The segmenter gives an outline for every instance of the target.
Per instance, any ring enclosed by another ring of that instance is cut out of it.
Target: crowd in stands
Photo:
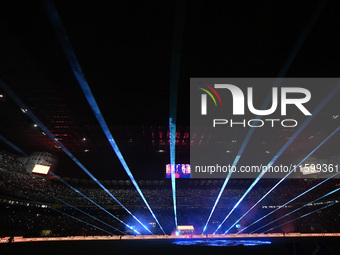
[[[74,190],[56,179],[48,180],[25,174],[9,171],[2,170],[0,173],[0,195],[4,197],[21,199],[26,200],[33,199],[44,203],[55,204],[62,204],[61,200],[76,206],[89,206],[94,204],[90,201],[80,194],[83,194],[102,206],[119,206],[112,198],[109,194],[100,187],[91,187],[80,185],[73,185]],[[176,191],[177,205],[184,207],[196,206],[205,207],[211,207],[215,201],[220,191],[220,186],[188,187],[180,184]],[[266,204],[279,205],[299,194],[318,183],[320,180],[289,180],[275,188],[265,200]],[[143,193],[150,205],[158,207],[165,207],[172,206],[172,193],[170,183],[166,182],[164,186],[151,186],[142,188]],[[134,207],[144,206],[144,203],[134,186],[126,187],[112,187],[108,186],[108,191],[122,203],[127,206]],[[247,189],[251,183],[246,182],[242,186],[234,185],[228,186],[224,191],[221,197],[220,206],[225,207],[231,206]],[[261,181],[247,196],[247,200],[256,202],[277,182],[271,181],[271,185],[261,185]],[[328,185],[325,184],[304,196],[305,201],[313,200],[316,194],[323,194],[335,186],[338,182],[336,179],[328,181]]]
[[[90,214],[104,221],[111,222],[116,228],[121,229],[121,224],[112,218],[109,212],[128,221],[133,221],[128,213],[106,192],[98,186],[92,185],[72,184],[73,188],[65,184],[57,178],[46,179],[33,176],[22,170],[21,164],[12,157],[1,153],[0,184],[0,235],[41,235],[41,230],[50,230],[57,235],[79,235],[104,234],[99,230],[65,215],[68,214],[98,226],[98,222],[74,208],[80,208]],[[177,183],[176,195],[178,212],[181,216],[181,221],[187,224],[203,225],[220,191],[221,182],[213,181],[206,181],[204,185],[202,181],[197,181],[198,185],[193,184],[193,180],[182,180]],[[249,218],[257,218],[256,213],[265,213],[295,197],[321,181],[317,179],[291,179],[284,182],[275,189],[259,204],[258,209],[249,214]],[[166,180],[160,185],[147,185],[142,188],[142,192],[151,207],[162,222],[169,225],[170,233],[173,226],[173,201],[170,180]],[[107,190],[125,206],[144,218],[148,222],[153,223],[152,227],[157,228],[146,206],[133,185],[108,185]],[[250,186],[252,182],[247,180],[230,181],[223,193],[216,209],[217,220],[211,222],[212,226],[221,222],[221,217],[231,210],[238,200]],[[293,209],[300,206],[335,189],[339,183],[338,179],[334,179],[314,189],[290,205]],[[245,198],[242,204],[250,207],[258,201],[279,180],[261,180]],[[323,199],[334,201],[340,197],[335,193]],[[100,227],[112,233],[120,234],[99,222]],[[334,226],[339,226],[339,222],[332,224],[328,226],[325,231],[333,231]],[[304,225],[300,224],[300,231],[305,230],[302,226],[309,227],[308,222]],[[331,209],[326,213],[331,214],[340,216]],[[91,200],[107,211],[100,210]],[[235,217],[240,215],[241,211],[235,211]],[[319,219],[316,214],[315,218],[315,222]],[[129,230],[123,228],[124,232]],[[81,195],[85,195],[88,199]]]
[[[24,173],[25,171],[25,165],[19,161],[17,160],[17,156],[8,152],[1,150],[0,151],[0,168],[6,169],[12,171],[20,172]]]

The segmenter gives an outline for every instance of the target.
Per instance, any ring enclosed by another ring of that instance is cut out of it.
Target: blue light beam
[[[116,234],[114,234],[99,227],[85,221],[71,215],[61,211],[57,209],[50,206],[48,208],[65,215],[76,220],[86,224],[97,229],[102,231],[106,233],[114,236]],[[27,196],[28,195],[22,195],[25,197],[30,201],[31,201],[38,204],[42,204],[42,203],[34,199]]]
[[[173,199],[174,215],[175,224],[176,230],[178,225],[177,219],[177,215],[176,196],[176,185],[175,172],[173,168],[175,168],[175,152],[176,132],[176,124],[174,123],[173,122],[172,118],[169,119],[170,135],[170,156],[171,182]]]
[[[315,210],[311,212],[305,214],[297,218],[292,220],[279,225],[272,228],[264,232],[265,233],[270,231],[274,229],[284,225],[295,221],[302,218],[307,216],[318,211],[320,211],[334,205],[338,203],[339,202],[335,202],[333,203],[332,203],[321,208]]]
[[[65,185],[72,189],[73,191],[82,196],[90,202],[108,214],[123,224],[127,227],[132,230],[138,234],[141,234],[131,226],[127,224],[123,221],[118,218],[114,215],[101,206],[91,199],[78,190],[68,183],[61,178],[59,177],[56,178]],[[54,173],[50,172],[51,175],[56,176]]]
[[[231,214],[238,206],[253,188],[260,180],[268,170],[276,161],[282,154],[286,149],[296,138],[305,128],[315,117],[321,110],[331,99],[338,91],[340,89],[340,85],[336,85],[323,101],[319,104],[317,108],[313,111],[312,116],[308,117],[300,127],[295,131],[293,135],[284,145],[280,150],[267,165],[264,169],[254,181],[251,185],[242,196],[218,227],[214,233],[215,234],[216,232],[223,224],[229,217]],[[224,233],[226,234],[230,229],[230,228]]]
[[[233,227],[252,210],[258,204],[268,195],[294,171],[300,165],[312,154],[318,149],[328,140],[336,133],[340,130],[338,128],[334,131],[325,139],[311,152],[299,163],[289,172],[276,184],[259,200],[243,215],[231,226],[227,229],[226,233]],[[319,113],[321,110],[331,99],[339,90],[340,89],[340,85],[336,85],[328,95],[318,106],[314,111],[312,115],[313,116]],[[310,117],[307,122],[306,120],[302,125],[294,134],[291,139],[287,142],[273,159],[276,157],[278,158],[292,141],[296,138],[298,134],[300,134],[303,129],[306,125],[308,125],[311,120]],[[275,161],[273,162],[268,164],[272,165]]]
[[[75,217],[71,215],[61,211],[55,208],[51,207],[48,207],[51,209],[67,216],[71,218],[86,224],[87,225],[88,225],[102,231],[111,235],[115,235],[114,234],[99,227],[85,221]]]
[[[25,109],[25,114],[31,118],[40,128],[48,136],[71,158],[86,174],[90,176],[92,180],[93,180],[112,198],[124,209],[138,222],[147,230],[152,234],[152,232],[141,222],[116,198],[92,175],[90,171],[86,169],[84,165],[82,165],[78,159],[57,139],[56,138],[50,131],[37,117],[21,100],[8,86],[1,78],[0,81],[0,86],[7,94],[20,108]]]
[[[282,77],[284,77],[304,43],[309,34],[321,13],[327,1],[321,1],[302,32],[294,46],[291,52],[280,71],[277,78],[274,82],[273,86],[279,87],[282,81]],[[228,173],[228,174],[222,186],[218,196],[211,211],[207,221],[203,229],[202,235],[206,229],[212,215],[220,199],[229,180],[232,173]],[[247,134],[239,151],[233,163],[233,167],[236,167],[237,163],[239,160],[244,150],[255,130],[255,128],[251,127]],[[271,97],[271,93],[268,93],[264,102],[260,109],[264,109],[268,106]],[[263,116],[257,116],[256,119],[261,119]]]
[[[86,215],[87,215],[96,220],[108,226],[117,231],[123,233],[121,234],[125,234],[125,233],[104,222],[87,213],[72,205],[52,195],[47,192],[47,193],[41,190],[38,190],[43,194],[45,194],[73,208],[81,212]],[[8,140],[17,150],[18,152],[23,151],[20,148]],[[32,185],[27,184],[25,184],[31,188]],[[57,176],[55,175],[51,172],[52,175]],[[29,198],[29,199],[33,200],[30,198]],[[26,197],[28,198],[27,195]],[[108,233],[110,233],[109,231]]]
[[[251,232],[249,233],[253,233],[267,226],[272,224],[277,221],[290,215],[306,207],[311,204],[316,202],[326,197],[339,191],[340,189],[340,188],[338,188],[334,190],[312,201],[307,203],[300,207],[278,218],[262,226]]]
[[[153,212],[142,192],[132,174],[127,164],[114,139],[103,117],[95,99],[88,84],[84,74],[73,50],[70,42],[67,36],[59,15],[55,7],[51,1],[47,0],[48,1],[44,1],[46,10],[57,35],[60,43],[63,49],[75,76],[94,114],[98,121],[110,144],[117,156],[123,167],[136,189],[155,220],[162,231],[165,235],[165,233],[157,218]],[[135,217],[130,213],[146,230],[152,234],[152,232],[145,226]]]
[[[177,215],[176,192],[176,180],[174,171],[172,171],[172,167],[175,167],[176,126],[177,108],[178,85],[179,81],[181,53],[183,36],[184,25],[185,17],[186,1],[178,0],[176,1],[173,33],[172,48],[170,74],[170,78],[169,115],[169,122],[170,144],[170,155],[171,177],[171,182],[173,202],[174,216],[175,225],[176,231],[178,226]]]
[[[280,209],[290,203],[294,201],[300,197],[311,191],[330,179],[340,174],[340,172],[339,172],[337,173],[336,173],[324,180],[314,186],[290,200],[284,204],[280,206],[271,212],[265,215],[259,219],[249,225],[243,229],[244,231],[247,227],[248,228],[253,225],[267,217]]]
[[[0,140],[2,140],[4,142],[16,151],[20,153],[20,154],[24,156],[28,156],[28,154],[21,149],[5,137],[0,134]]]
[[[103,224],[125,235],[125,233],[116,228],[109,224],[89,214],[85,212],[73,205],[68,203],[65,201],[56,197],[51,194],[47,193],[49,192],[40,191],[41,193],[49,196],[61,202],[70,207],[71,207],[80,212]]]

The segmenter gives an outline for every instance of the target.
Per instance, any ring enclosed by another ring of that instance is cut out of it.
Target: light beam
[[[169,114],[169,122],[170,144],[170,158],[171,178],[171,182],[173,202],[174,216],[175,225],[176,231],[178,225],[177,216],[176,193],[176,182],[174,170],[173,172],[171,167],[175,167],[175,163],[176,129],[177,105],[178,88],[180,68],[180,60],[182,44],[183,33],[185,16],[185,7],[186,3],[185,0],[177,0],[176,2],[174,23],[173,32],[172,49],[171,64],[170,77],[170,81]]]
[[[0,140],[1,140],[11,147],[12,148],[24,156],[28,156],[28,154],[21,149],[5,137],[1,135],[0,136]]]
[[[319,186],[330,179],[340,174],[340,172],[336,173],[326,179],[315,185],[309,189],[303,192],[294,198],[290,200],[284,204],[280,206],[271,212],[265,215],[259,219],[249,225],[242,230],[244,230],[249,227],[253,225],[267,217],[283,207],[297,199],[302,196]]]
[[[78,211],[92,218],[97,221],[98,221],[103,224],[125,235],[125,233],[116,228],[109,224],[89,214],[80,209],[73,205],[68,203],[67,202],[52,195],[47,192],[40,191],[41,193],[49,196],[63,203],[68,206],[73,208]]]
[[[118,218],[114,215],[101,206],[91,199],[85,195],[77,189],[75,188],[71,185],[62,179],[63,178],[58,177],[58,180],[64,184],[65,185],[72,189],[73,191],[82,196],[90,202],[95,205],[102,210],[120,222],[130,229],[138,234],[140,234],[137,230],[133,229],[133,228],[134,227],[130,226],[123,221]],[[55,174],[51,172],[50,172],[54,177],[55,175]]]
[[[21,100],[8,86],[1,78],[0,80],[0,86],[7,94],[20,108],[25,109],[26,109],[25,114],[29,117],[43,130],[45,134],[51,138],[73,161],[88,175],[112,198],[124,209],[138,222],[149,232],[152,234],[152,232],[135,216],[114,196],[99,182],[85,166],[81,164],[79,160],[57,139],[56,138],[52,133],[37,117]]]
[[[320,211],[334,205],[338,203],[339,202],[336,202],[332,203],[321,208],[314,210],[311,212],[305,214],[297,218],[292,220],[279,225],[272,228],[264,232],[265,233],[270,231],[274,229],[284,225],[292,222],[307,216],[318,211]]]
[[[319,4],[299,37],[286,61],[285,62],[278,75],[278,78],[274,82],[273,86],[279,87],[282,81],[282,77],[284,77],[294,60],[309,34],[321,13],[327,1],[323,0]],[[228,174],[223,184],[208,218],[208,219],[203,229],[202,235],[204,233],[207,227],[211,217],[229,180],[232,173],[228,173]],[[237,163],[242,155],[242,154],[252,135],[256,128],[251,127],[248,132],[238,153],[233,163],[233,167],[236,167]],[[264,102],[260,109],[265,109],[268,105],[272,94],[268,93]],[[261,119],[261,116],[257,116],[256,119]]]
[[[254,181],[251,185],[246,191],[228,214],[214,233],[215,234],[216,232],[229,217],[233,211],[234,211],[247,195],[260,180],[264,175],[267,171],[276,161],[282,154],[286,149],[296,138],[305,128],[315,117],[321,110],[331,99],[338,91],[340,89],[340,85],[336,85],[332,90],[322,101],[313,112],[312,116],[308,117],[300,127],[296,130],[292,136],[284,145],[280,150],[267,165],[264,169]],[[225,231],[225,235],[230,229],[232,228],[229,228]],[[336,134],[337,130],[333,132]]]
[[[86,224],[102,231],[111,235],[116,235],[99,227],[89,223],[85,221],[73,216],[59,210],[50,206],[49,208],[48,206],[48,208],[63,214],[76,220]],[[34,199],[27,196],[27,195],[21,194],[25,197],[30,201],[34,201],[33,202],[38,204],[42,204],[42,203]]]
[[[253,233],[279,220],[288,216],[293,213],[298,211],[304,208],[310,204],[314,203],[326,197],[339,191],[340,189],[340,188],[338,188],[314,200],[309,202],[298,208],[280,217],[262,226],[251,232],[249,233]]]
[[[131,172],[127,164],[114,139],[103,117],[96,101],[87,82],[87,81],[73,50],[70,42],[67,36],[59,15],[51,0],[45,0],[44,3],[48,15],[58,37],[60,43],[63,49],[75,76],[94,114],[98,121],[110,144],[130,179],[139,194],[163,233],[165,233],[157,218],[153,212],[151,208],[138,185]],[[150,230],[139,221],[134,215],[130,213],[147,231],[153,234]]]
[[[243,218],[258,204],[268,195],[294,171],[300,165],[311,155],[318,149],[335,134],[339,131],[339,128],[335,130],[325,139],[314,149],[300,162],[289,172],[276,184],[259,200],[244,214],[232,225],[227,229],[226,233],[233,227]],[[276,155],[273,159],[273,161],[275,157],[278,158],[284,151],[288,146],[302,131],[310,122],[313,119],[310,116],[294,134],[291,138],[281,149]],[[318,107],[314,110],[312,115],[313,117],[321,111],[321,110],[331,99],[339,90],[340,89],[340,85],[336,85],[331,91],[328,95],[318,106]],[[268,164],[267,167],[272,165],[275,161],[273,162]]]

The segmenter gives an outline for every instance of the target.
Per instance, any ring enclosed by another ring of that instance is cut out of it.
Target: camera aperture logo
[[[201,114],[203,115],[207,115],[207,93],[212,99],[216,107],[217,105],[216,101],[213,95],[207,89],[200,87],[198,88],[206,93],[206,94],[202,94],[201,97]],[[202,83],[202,85],[203,85],[209,89],[215,94],[219,101],[221,106],[222,106],[222,102],[220,97],[216,90],[208,84]]]
[[[228,77],[210,78],[198,77],[190,79],[190,152],[191,178],[222,178],[249,179],[258,178],[259,174],[265,178],[284,178],[289,173],[289,178],[315,178],[315,173],[306,175],[306,161],[315,150],[314,145],[326,138],[326,132],[318,132],[323,125],[327,130],[338,127],[335,119],[337,115],[330,113],[339,98],[336,98],[337,89],[340,83],[340,78],[257,78],[247,78]],[[301,161],[300,154],[311,153]],[[316,148],[320,147],[327,140],[323,140]],[[332,100],[330,107],[325,106]],[[316,162],[321,163],[315,159],[310,162]],[[330,162],[334,161],[333,157]]]
[[[215,84],[212,86],[202,82],[197,82],[201,85],[197,88],[202,91],[200,104],[201,107],[200,112],[203,117],[214,111],[214,109],[210,107],[213,103],[208,103],[208,94],[216,108],[218,106],[217,99],[221,107],[223,106],[221,96],[232,96],[232,109],[225,109],[227,114],[231,112],[233,116],[245,116],[245,106],[247,106],[250,113],[251,113],[258,117],[251,119],[239,119],[213,118],[212,125],[214,127],[221,125],[228,125],[231,127],[254,127],[258,128],[267,125],[274,127],[277,125],[281,125],[283,127],[296,127],[299,122],[295,119],[285,119],[269,118],[271,114],[275,113],[280,105],[280,112],[281,116],[287,116],[287,106],[291,105],[300,111],[303,115],[308,116],[312,115],[305,105],[311,98],[311,93],[308,89],[300,87],[272,87],[271,92],[271,97],[266,100],[261,108],[257,109],[254,105],[254,87],[246,87],[246,96],[243,90],[235,84]],[[268,107],[271,100],[271,105],[268,109]],[[263,119],[262,116],[269,116]],[[295,97],[290,97],[293,93]]]

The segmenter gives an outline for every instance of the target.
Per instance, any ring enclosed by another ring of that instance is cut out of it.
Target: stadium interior
[[[192,131],[190,124],[190,89],[189,82],[191,77],[339,77],[339,63],[340,23],[334,20],[338,15],[339,3],[335,1],[256,1],[97,1],[31,1],[15,0],[0,2],[0,248],[10,252],[11,247],[1,247],[3,242],[12,242],[16,238],[94,236],[126,237],[161,236],[192,238],[199,235],[203,238],[225,235],[275,233],[335,234],[340,232],[340,180],[337,172],[340,160],[340,126],[339,87],[312,91],[313,99],[308,108],[317,111],[311,122],[295,137],[295,127],[269,127],[257,128],[243,150],[244,141],[251,128],[227,128],[229,140],[221,142],[213,133]],[[166,172],[166,164],[190,164],[190,150],[198,150],[211,143],[218,144],[225,153],[226,162],[231,165],[238,156],[242,165],[266,164],[280,152],[276,164],[321,164],[334,166],[334,172],[305,174],[302,170],[297,178],[261,178],[254,185],[254,179],[178,178]],[[288,254],[301,254],[295,251],[321,250],[318,254],[335,254],[340,248],[335,244],[323,246],[321,239],[315,239],[320,248],[287,246]],[[294,113],[293,117],[302,123],[306,117]],[[266,88],[258,88],[256,93],[266,95]],[[290,145],[281,153],[288,141]],[[122,250],[127,246],[116,246]]]

